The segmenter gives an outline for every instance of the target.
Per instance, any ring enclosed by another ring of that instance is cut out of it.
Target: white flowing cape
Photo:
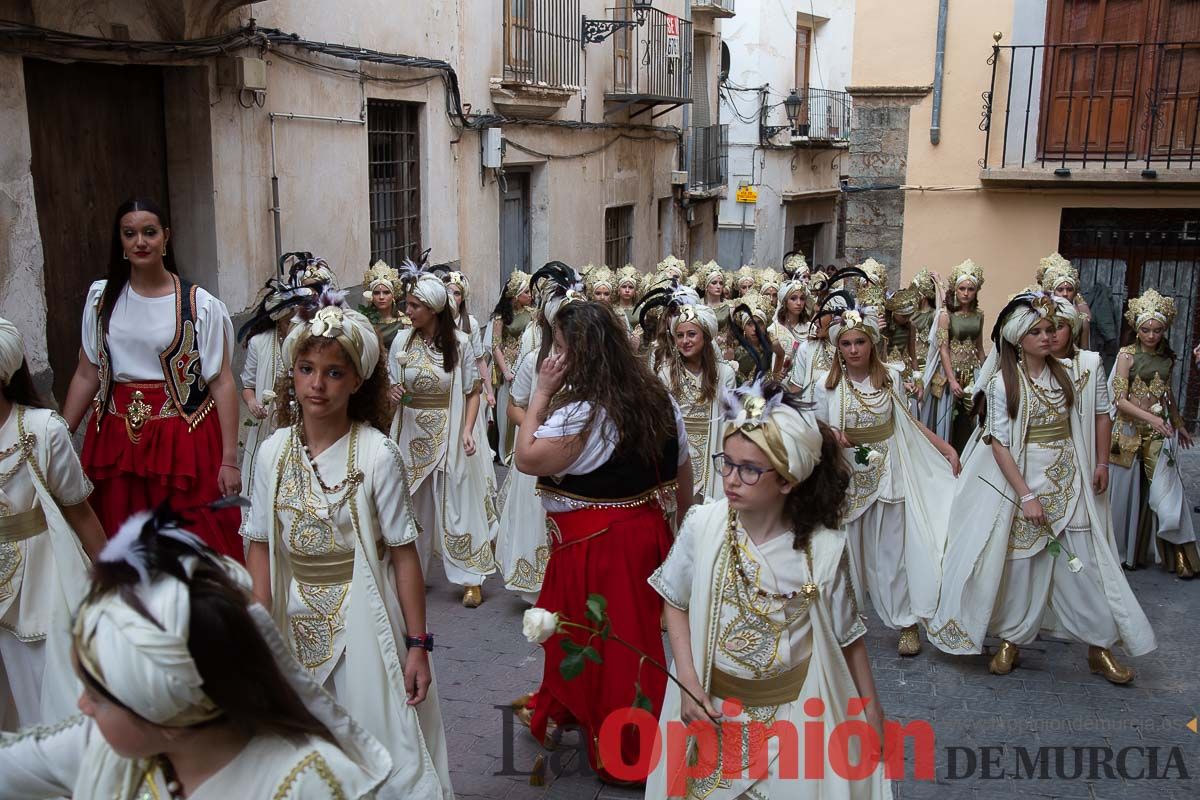
[[[892,365],[887,365],[892,386],[888,391],[892,399],[894,428],[891,469],[895,469],[903,492],[905,511],[905,565],[913,613],[922,620],[929,620],[936,610],[942,577],[942,560],[946,547],[955,479],[949,464],[920,430],[908,407],[907,399],[896,390],[903,385],[901,371]],[[832,391],[830,401],[830,423],[841,430],[846,430],[842,411],[846,406],[845,378]]]
[[[400,608],[389,606],[384,588],[389,577],[377,553],[376,542],[382,538],[382,525],[415,524],[411,520],[378,520],[369,492],[373,479],[366,474],[348,503],[355,530],[353,578],[346,615],[346,663],[348,692],[336,700],[365,728],[380,740],[392,755],[407,754],[406,758],[395,758],[391,776],[380,791],[379,798],[452,798],[443,725],[440,713],[436,681],[430,685],[426,699],[418,706],[408,706],[403,671],[406,650],[398,646],[407,634]],[[289,630],[286,601],[292,577],[287,559],[282,554],[284,532],[277,514],[271,512],[268,535],[274,620],[281,631]],[[279,465],[288,444],[290,429],[280,429],[261,448],[273,469],[269,499],[274,504],[282,475]],[[378,463],[394,463],[392,458],[376,459],[373,450],[383,446],[383,435],[364,427],[358,438],[360,456],[355,467],[365,470]],[[403,480],[398,470],[394,480]]]
[[[827,754],[828,734],[847,719],[865,719],[862,714],[848,716],[845,712],[849,700],[859,695],[834,633],[828,597],[846,546],[845,532],[822,529],[812,535],[813,581],[820,586],[818,597],[810,607],[813,641],[807,676],[799,700],[780,707],[775,721],[793,724],[797,733],[805,730],[803,723],[817,721],[801,711],[805,700],[819,696],[826,704],[821,720],[824,724]],[[689,603],[689,624],[694,665],[707,693],[717,641],[716,621],[719,617],[721,597],[714,589],[720,585],[727,569],[729,555],[726,536],[728,505],[725,499],[694,507],[687,514],[696,528],[694,561],[695,571]],[[827,768],[824,780],[793,780],[771,779],[767,788],[768,797],[795,800],[885,800],[892,797],[890,783],[883,778],[883,768],[876,769],[871,778],[861,781],[846,781]],[[667,723],[680,723],[681,692],[673,680],[668,686],[659,721],[664,744],[667,740]],[[645,797],[649,800],[659,800],[668,796],[668,767],[667,760],[665,748],[647,782]],[[803,776],[803,742],[797,758]],[[851,754],[850,763],[859,763],[857,750]]]
[[[1002,474],[990,446],[977,446],[962,466],[950,518],[960,525],[949,538],[944,562],[942,588],[936,613],[927,625],[929,638],[939,649],[952,654],[981,654],[1004,571],[1012,522],[1020,506],[1017,497]],[[1103,497],[1097,498],[1090,489],[1090,474],[1084,474],[1080,501],[1085,502],[1096,540],[1094,550],[1098,576],[1125,648],[1131,656],[1139,656],[1157,648],[1154,634],[1123,574],[1113,544],[1111,513]],[[1094,462],[1095,444],[1095,391],[1077,391],[1071,415],[1071,436],[1077,464],[1081,470]],[[1023,391],[1018,413],[1012,425],[1011,454],[1022,469],[1029,413]],[[1052,635],[1063,635],[1048,606],[1041,628]],[[1078,385],[1087,386],[1094,377],[1074,373],[1076,365],[1064,362]],[[998,373],[992,380],[1004,380]]]

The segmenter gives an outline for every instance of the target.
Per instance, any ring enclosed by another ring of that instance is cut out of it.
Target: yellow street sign
[[[756,187],[749,185],[745,185],[738,188],[736,194],[736,202],[741,203],[753,204],[757,202],[758,193]]]
[[[1200,732],[1197,727],[1200,727],[1200,719],[1194,718],[1186,724],[1186,727],[1194,733]]]

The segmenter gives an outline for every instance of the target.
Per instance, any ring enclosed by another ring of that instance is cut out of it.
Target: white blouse
[[[107,337],[113,380],[118,383],[145,382],[162,382],[164,375],[159,356],[173,343],[176,330],[175,293],[153,298],[141,296],[127,284],[118,299],[110,318]],[[204,289],[199,287],[196,297],[196,315],[197,349],[200,353],[201,375],[209,383],[217,377],[223,365],[231,356],[234,331],[226,305]],[[99,348],[96,339],[97,306],[107,282],[99,279],[90,286],[85,304],[82,325],[82,344],[85,355],[94,364],[99,365]]]

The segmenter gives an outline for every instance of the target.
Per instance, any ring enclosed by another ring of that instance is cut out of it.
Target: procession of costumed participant
[[[327,692],[388,749],[393,761],[387,785],[393,797],[451,797],[444,734],[430,662],[432,639],[426,626],[424,578],[401,450],[382,431],[389,422],[388,379],[376,330],[367,318],[345,305],[344,293],[327,289],[313,306],[301,307],[282,348],[290,377],[281,384],[280,427],[260,449],[250,510],[243,528],[255,596],[271,613],[296,659]]]
[[[782,346],[772,338],[769,332],[771,317],[771,308],[768,300],[761,295],[752,292],[738,298],[731,313],[731,331],[733,340],[736,344],[732,360],[736,365],[738,381],[743,382],[752,381],[760,377],[777,376],[785,358]]]
[[[1118,548],[1129,567],[1158,563],[1181,579],[1191,579],[1200,568],[1200,555],[1177,456],[1180,448],[1190,448],[1193,440],[1185,425],[1171,385],[1176,356],[1167,339],[1176,315],[1175,301],[1152,289],[1129,301],[1126,316],[1132,330],[1133,342],[1121,348],[1110,378],[1110,390],[1116,403],[1112,455],[1112,515]]]
[[[492,314],[490,339],[493,362],[493,383],[497,409],[507,408],[509,390],[515,375],[516,359],[522,343],[522,336],[532,319],[532,296],[530,292],[530,274],[515,269],[510,275]],[[498,456],[504,465],[510,464],[515,440],[505,415],[500,412],[495,415],[498,435]]]
[[[383,783],[395,765],[385,748],[337,703],[292,656],[268,612],[250,599],[248,574],[229,558],[219,558],[166,507],[156,512],[141,512],[128,520],[98,557],[90,584],[85,578],[65,660],[79,673],[68,695],[81,713],[0,740],[0,795],[9,800],[38,800],[68,796],[78,800],[220,800],[226,798],[389,798],[438,796],[398,791]]]
[[[1042,289],[1051,294],[1065,299],[1075,307],[1080,323],[1075,326],[1077,333],[1076,345],[1085,350],[1090,349],[1090,332],[1091,310],[1080,292],[1080,282],[1079,271],[1057,252],[1041,260],[1039,270],[1040,276],[1038,281]]]
[[[278,385],[290,368],[283,358],[282,344],[290,330],[291,320],[301,305],[314,305],[324,286],[306,286],[302,280],[306,265],[301,261],[295,261],[287,279],[272,278],[267,281],[261,299],[247,321],[238,332],[238,340],[247,350],[241,375],[242,397],[249,413],[243,446],[242,473],[247,488],[252,487],[258,450],[276,429],[279,417],[277,403],[286,403],[287,399],[279,400],[277,393]]]
[[[606,597],[611,632],[662,663],[664,655],[660,625],[661,600],[646,581],[670,550],[672,515],[685,513],[692,499],[692,474],[682,417],[658,379],[632,351],[622,325],[607,305],[570,299],[571,287],[562,287],[563,303],[554,319],[554,353],[543,361],[519,436],[515,462],[520,471],[539,476],[538,489],[550,521],[552,540],[550,559],[536,609],[572,620],[585,620],[590,594]],[[630,707],[630,689],[638,679],[652,715],[658,713],[665,689],[666,677],[644,667],[638,655],[613,642],[591,640],[602,661],[569,682],[561,673],[564,635],[579,643],[583,637],[574,633],[556,635],[544,642],[544,675],[539,690],[525,709],[535,739],[545,742],[548,726],[579,725],[591,765],[602,780],[615,781],[599,757],[597,743],[600,727],[613,711]],[[621,758],[626,764],[637,763],[642,748],[636,730],[626,729],[621,736]]]
[[[702,304],[692,288],[664,287],[651,293],[642,303],[642,315],[657,307],[663,308],[675,342],[675,349],[659,368],[657,375],[682,412],[691,462],[695,502],[703,502],[720,496],[720,480],[711,460],[719,447],[722,422],[718,403],[721,391],[735,387],[735,371],[732,365],[724,360],[715,345],[718,328],[717,318],[710,308]]]
[[[692,764],[659,759],[647,783],[646,798],[663,798],[683,787],[687,797],[729,800],[750,797],[867,800],[891,798],[890,786],[879,766],[860,780],[847,780],[830,767],[828,740],[812,748],[825,754],[823,780],[790,780],[779,768],[797,754],[780,755],[781,737],[756,737],[749,726],[738,736],[735,724],[790,725],[799,730],[822,725],[826,737],[848,719],[866,722],[882,736],[884,716],[873,679],[840,516],[849,478],[834,434],[776,386],[754,385],[726,394],[724,439],[718,468],[723,476],[724,498],[691,509],[666,560],[649,581],[666,602],[666,619],[675,676],[687,692],[670,683],[659,720],[665,738],[667,725],[719,723],[726,734],[712,737],[710,748],[698,748]],[[850,764],[862,764],[867,758],[855,736],[847,754]],[[851,698],[872,698],[864,712],[849,712]],[[729,742],[749,743],[762,749],[730,753]],[[765,769],[762,777],[753,766],[745,776],[747,762]]]
[[[784,279],[782,275],[774,269],[768,268],[761,270],[758,274],[758,279],[759,293],[767,300],[773,315],[778,306],[779,292],[782,283]]]
[[[367,303],[358,309],[374,324],[384,350],[389,348],[397,332],[411,324],[401,310],[404,300],[397,270],[381,260],[375,263],[363,276],[363,296]]]
[[[462,604],[470,609],[481,605],[483,580],[496,569],[491,545],[495,534],[494,492],[488,478],[490,467],[485,441],[480,448],[475,435],[482,393],[469,338],[455,324],[445,284],[436,276],[407,261],[400,271],[407,295],[406,312],[413,326],[397,334],[386,360],[392,384],[389,395],[395,407],[390,434],[399,447],[420,533],[417,543],[423,571],[428,574],[433,555],[440,553],[447,580],[463,588]]]
[[[810,317],[808,307],[808,291],[802,279],[789,279],[784,281],[778,293],[779,301],[773,320],[768,330],[770,336],[780,347],[784,355],[781,375],[788,375],[800,345],[808,335]]]
[[[502,492],[495,556],[507,589],[517,592],[531,605],[536,602],[544,580],[552,544],[548,531],[546,511],[537,492],[537,476],[523,472],[514,464],[509,470]],[[553,324],[558,312],[565,303],[583,300],[580,281],[572,268],[561,262],[550,262],[533,274],[531,281],[536,303],[535,322],[527,330],[528,347],[523,346],[518,359],[516,379],[512,385],[507,412],[517,434],[525,422],[528,405],[537,386],[541,364],[554,353]]]
[[[1018,664],[1019,649],[1043,635],[1089,644],[1088,667],[1114,683],[1129,683],[1135,672],[1116,661],[1111,649],[1121,645],[1131,657],[1146,654],[1157,647],[1153,633],[1117,562],[1107,501],[1107,451],[1097,435],[1111,404],[1103,381],[1079,382],[1068,364],[1050,356],[1057,323],[1056,303],[1042,291],[1018,294],[1002,311],[992,332],[997,369],[985,388],[984,436],[962,466],[950,519],[992,521],[988,525],[959,525],[947,544],[939,606],[927,628],[930,641],[947,653],[981,654],[985,635],[1002,640],[989,665],[993,674],[1006,675]]]
[[[616,271],[615,275],[616,285],[616,299],[614,303],[614,309],[625,318],[626,324],[632,336],[638,324],[636,308],[639,302],[638,288],[640,281],[640,276],[636,268],[628,264]],[[635,348],[641,343],[635,340]]]
[[[814,394],[817,417],[832,427],[851,475],[842,521],[847,531],[849,554],[860,605],[864,607],[867,593],[884,626],[899,631],[898,653],[905,657],[920,652],[919,622],[930,619],[936,609],[941,576],[940,565],[950,520],[950,509],[959,462],[955,450],[910,415],[901,369],[881,359],[883,342],[877,308],[868,306],[856,307],[853,296],[843,293],[847,308],[817,312],[832,316],[828,337],[837,350],[833,366]]]
[[[726,283],[725,275],[716,261],[711,261],[694,274],[695,287],[704,305],[714,313],[718,322],[718,348],[728,357],[732,357],[732,347],[733,339],[729,331],[731,304],[725,297]]]
[[[909,401],[909,406],[916,414],[923,396],[922,373],[917,369],[916,338],[913,318],[919,306],[919,294],[909,286],[892,294],[884,303],[885,317],[882,334],[887,345],[886,362],[899,368],[903,379],[903,386]]]
[[[470,293],[470,282],[464,273],[444,267],[433,267],[435,273],[440,274],[448,294],[448,302],[459,330],[468,336],[470,347],[470,356],[473,360],[480,379],[480,387],[489,410],[496,408],[496,398],[489,380],[484,379],[489,373],[482,333],[474,315],[468,314],[467,305]],[[474,435],[478,453],[470,459],[471,468],[475,472],[474,483],[481,481],[487,485],[486,497],[493,499],[487,505],[490,527],[498,522],[498,512],[495,506],[496,489],[493,462],[495,454],[491,452],[487,437],[487,414],[482,408],[476,416]]]
[[[84,305],[80,357],[62,409],[69,428],[74,433],[91,407],[81,458],[85,472],[96,487],[89,501],[109,536],[133,513],[153,507],[168,498],[181,505],[204,507],[207,503],[242,490],[243,480],[238,459],[239,406],[232,366],[233,329],[226,306],[209,292],[179,277],[170,243],[171,229],[165,213],[152,201],[134,198],[118,207],[114,218],[107,277],[90,285]],[[243,546],[237,534],[240,515],[235,507],[214,511],[203,507],[194,524],[195,531],[218,552],[241,559]]]
[[[53,722],[73,713],[76,681],[69,662],[69,621],[85,592],[89,558],[96,558],[105,542],[105,532],[87,500],[92,490],[71,442],[71,436],[62,418],[49,409],[36,390],[24,355],[21,332],[10,322],[0,317],[0,731]]]
[[[833,318],[832,314],[817,315],[818,308],[833,311],[847,307],[846,294],[836,288],[852,280],[865,280],[867,275],[857,268],[846,268],[827,275],[823,272],[815,272],[808,276],[809,296],[813,318],[806,337],[796,349],[790,369],[786,376],[785,385],[789,391],[798,395],[806,401],[813,401],[818,387],[832,367],[837,348],[828,339],[828,330]]]
[[[944,307],[939,312],[931,332],[922,383],[929,399],[923,423],[941,438],[950,442],[960,454],[975,428],[975,419],[971,412],[972,387],[977,386],[977,375],[984,359],[983,338],[984,315],[979,309],[978,294],[984,282],[983,270],[968,259],[952,271]]]

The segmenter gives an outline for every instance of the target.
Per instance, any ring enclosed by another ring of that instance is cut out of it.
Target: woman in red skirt
[[[544,360],[526,416],[541,423],[521,426],[516,452],[517,469],[539,477],[538,490],[549,519],[551,554],[537,606],[575,622],[585,623],[587,597],[594,592],[605,596],[613,633],[664,664],[660,619],[662,600],[646,581],[664,560],[673,541],[668,516],[675,510],[681,517],[692,496],[692,475],[682,418],[661,384],[631,349],[625,326],[607,305],[575,299],[570,273],[550,276],[557,286],[543,307],[554,322],[554,352]],[[639,664],[639,656],[617,643],[597,639],[590,642],[603,659],[569,682],[558,671],[564,654],[558,634],[546,642],[544,676],[539,692],[530,700],[531,729],[536,739],[544,740],[548,722],[582,727],[592,767],[603,781],[616,783],[599,757],[597,744],[601,726],[610,713],[633,706],[637,686],[653,706],[649,713],[658,715],[664,695],[667,676],[653,666]],[[639,747],[635,729],[625,729],[620,754],[626,764],[638,763]],[[586,637],[577,633],[571,636],[581,645]]]
[[[96,488],[90,501],[110,538],[133,513],[154,507],[169,498],[174,509],[194,508],[241,491],[241,480],[237,457],[238,403],[231,367],[233,332],[226,306],[205,290],[179,278],[170,247],[170,228],[166,216],[152,201],[137,199],[122,204],[115,216],[107,279],[93,282],[84,306],[81,356],[62,411],[73,433],[91,405],[93,416],[87,428],[81,461]],[[203,508],[187,512],[195,530],[214,551],[242,560],[243,547],[237,533],[240,517],[237,508],[214,511]]]

